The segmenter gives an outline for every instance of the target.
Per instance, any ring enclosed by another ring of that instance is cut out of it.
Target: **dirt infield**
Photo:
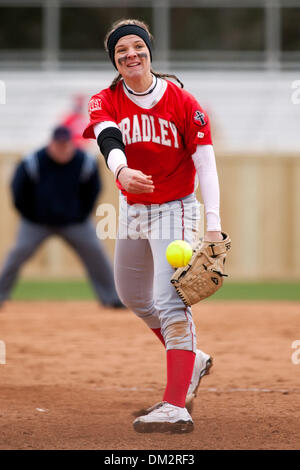
[[[132,429],[133,411],[160,401],[165,383],[165,353],[159,341],[131,312],[102,309],[94,302],[11,302],[0,311],[0,340],[6,343],[6,365],[0,365],[0,449],[146,449],[150,450],[189,449],[300,449],[300,366],[292,363],[292,342],[300,339],[300,303],[240,302],[205,302],[193,309],[198,332],[198,346],[213,355],[215,364],[211,375],[203,379],[193,413],[195,432],[186,435],[138,434]]]

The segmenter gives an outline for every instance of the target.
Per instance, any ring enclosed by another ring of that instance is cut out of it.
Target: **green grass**
[[[286,300],[295,301],[300,300],[300,283],[293,282],[269,282],[261,283],[257,282],[239,283],[225,283],[223,286],[211,299],[216,300]]]
[[[93,290],[89,283],[87,281],[79,280],[64,280],[54,281],[50,280],[46,281],[29,280],[25,280],[17,283],[17,284],[12,294],[12,299],[17,300],[90,300],[95,298]]]
[[[24,280],[19,282],[13,292],[12,298],[15,300],[91,300],[95,298],[92,288],[88,282],[84,280],[34,281]],[[226,280],[224,285],[215,295],[208,299],[208,301],[223,300],[286,300],[295,301],[300,300],[300,283],[292,282],[270,282],[262,283],[254,282],[242,283],[226,282]]]

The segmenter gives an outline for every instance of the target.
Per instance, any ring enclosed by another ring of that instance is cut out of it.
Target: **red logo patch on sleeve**
[[[98,98],[94,98],[96,99],[91,99],[88,105],[88,112],[90,115],[93,111],[102,110],[102,100]]]
[[[193,120],[195,123],[196,124],[200,126],[203,126],[207,124],[206,118],[204,113],[199,110],[196,110],[193,116]]]

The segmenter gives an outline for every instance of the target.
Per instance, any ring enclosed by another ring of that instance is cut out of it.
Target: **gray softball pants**
[[[96,235],[96,230],[91,220],[87,220],[82,223],[74,224],[62,227],[56,227],[36,224],[22,218],[21,220],[15,245],[8,255],[0,274],[0,301],[4,301],[8,298],[16,280],[19,271],[22,266],[35,252],[42,243],[50,236],[58,236],[65,240],[74,250],[79,256],[85,267],[96,294],[100,301],[104,304],[110,305],[120,302],[115,288],[112,269],[111,265]]]
[[[170,280],[174,270],[169,264],[165,257],[166,248],[171,241],[178,239],[193,242],[198,232],[198,226],[200,214],[200,206],[194,194],[181,199],[164,204],[141,205],[139,204],[129,205],[121,194],[120,202],[119,229],[115,253],[115,284],[121,301],[148,325],[152,329],[160,328],[166,344],[166,349],[180,349],[196,351],[196,334],[191,309],[186,307],[178,295]]]

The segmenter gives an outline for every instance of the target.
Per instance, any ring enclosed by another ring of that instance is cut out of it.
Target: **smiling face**
[[[148,83],[152,78],[150,71],[150,54],[147,46],[143,40],[137,35],[127,35],[120,38],[115,47],[115,61],[118,71],[122,76],[128,85],[133,82],[146,80]]]

